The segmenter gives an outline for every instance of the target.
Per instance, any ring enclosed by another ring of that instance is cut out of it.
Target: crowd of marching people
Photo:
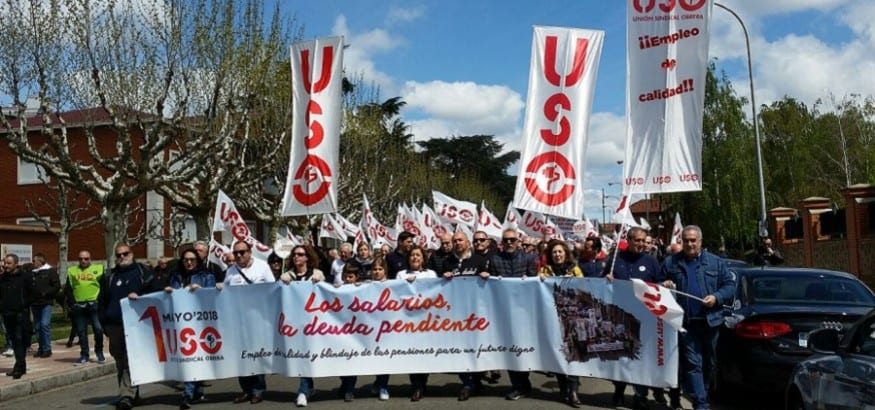
[[[114,358],[118,374],[119,394],[117,409],[132,409],[139,390],[131,384],[120,302],[123,298],[135,299],[150,292],[194,292],[202,288],[234,286],[276,282],[281,285],[297,281],[327,282],[335,286],[358,285],[374,281],[443,278],[448,281],[457,276],[498,277],[579,277],[602,278],[609,281],[640,279],[684,292],[697,298],[677,297],[685,311],[684,326],[687,331],[679,335],[681,387],[696,409],[708,409],[707,387],[715,364],[715,346],[722,317],[721,306],[731,301],[736,285],[721,259],[702,249],[702,231],[694,225],[683,229],[680,243],[663,249],[642,228],[631,228],[612,253],[606,252],[598,236],[570,242],[558,239],[542,240],[520,236],[515,229],[506,229],[498,242],[480,230],[470,236],[461,230],[440,236],[440,249],[430,251],[416,246],[412,232],[400,232],[395,250],[382,247],[373,252],[368,243],[342,244],[336,249],[324,249],[307,244],[295,246],[286,260],[272,254],[266,262],[254,257],[249,243],[239,240],[223,258],[227,270],[208,262],[208,246],[201,241],[179,253],[175,259],[162,258],[155,268],[137,262],[129,244],[116,246],[114,267],[105,271],[102,265],[91,264],[89,251],[79,252],[79,263],[69,269],[64,293],[68,296],[81,351],[78,365],[90,362],[87,325],[93,326],[96,360],[103,363],[103,335],[109,339],[109,352]],[[16,360],[14,370],[7,375],[18,378],[26,372],[24,352],[29,344],[31,325],[21,312],[32,306],[35,317],[44,310],[37,287],[56,286],[33,280],[40,273],[19,268],[16,255],[6,255],[0,281],[0,308]],[[662,389],[633,385],[633,409],[649,409],[648,395],[652,389],[654,400],[679,409],[681,389],[669,389],[667,400]],[[260,403],[267,388],[264,374],[239,377],[240,392],[233,403]],[[500,372],[460,373],[459,402],[481,393],[484,381],[497,382]],[[511,388],[504,398],[517,401],[533,392],[528,371],[507,371]],[[556,374],[561,400],[573,407],[581,405],[578,376]],[[206,398],[203,381],[184,381],[180,408],[185,409]],[[410,400],[416,402],[426,397],[429,374],[409,374]],[[314,378],[301,377],[295,402],[298,407],[306,407],[315,390]],[[347,402],[355,399],[357,376],[340,377],[339,395]],[[389,375],[377,375],[370,391],[381,400],[389,400]],[[613,402],[617,406],[623,405],[626,383],[614,382]],[[41,336],[38,357],[48,354]]]

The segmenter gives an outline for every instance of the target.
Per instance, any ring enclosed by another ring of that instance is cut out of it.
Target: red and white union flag
[[[604,31],[550,27],[535,27],[532,48],[521,169],[517,180],[513,204],[517,208],[553,215],[577,219],[583,214],[584,196],[582,183],[584,171],[584,157],[595,82],[604,36]]]
[[[286,216],[334,213],[337,208],[337,180],[339,172],[339,137],[342,112],[342,63],[343,37],[332,37],[294,43],[291,47],[291,65],[293,94],[291,143],[289,165],[282,207],[282,215]]]

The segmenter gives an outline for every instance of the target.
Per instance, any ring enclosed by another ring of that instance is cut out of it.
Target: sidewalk
[[[103,376],[115,372],[115,364],[108,352],[108,340],[104,338],[106,362],[102,364],[97,364],[93,349],[93,338],[89,342],[91,363],[79,366],[73,365],[79,357],[79,344],[74,344],[72,348],[65,347],[66,339],[54,341],[52,347],[53,355],[48,358],[33,358],[30,352],[26,358],[27,372],[21,379],[15,380],[11,377],[4,375],[14,366],[14,358],[0,355],[0,402],[33,394]],[[38,347],[35,342],[32,347]],[[89,333],[89,338],[93,337]]]

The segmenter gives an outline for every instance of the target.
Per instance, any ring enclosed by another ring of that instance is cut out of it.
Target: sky
[[[306,39],[342,35],[348,47],[344,55],[345,71],[379,87],[381,101],[399,95],[407,104],[400,116],[411,128],[416,140],[480,134],[495,135],[508,149],[521,150],[533,26],[554,26],[604,30],[605,37],[596,84],[583,184],[587,217],[602,219],[603,188],[608,212],[617,205],[620,188],[625,131],[626,55],[625,0],[553,0],[546,2],[514,0],[297,0],[281,2],[284,12],[294,15]],[[875,84],[875,2],[868,0],[721,0],[744,20],[750,35],[756,103],[759,107],[789,95],[811,106],[818,99],[855,93],[872,96]],[[709,57],[716,60],[718,70],[725,71],[738,96],[750,98],[745,41],[740,23],[727,11],[713,7]],[[751,137],[751,156],[755,150]]]

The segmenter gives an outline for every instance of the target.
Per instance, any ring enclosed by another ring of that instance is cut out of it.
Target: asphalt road
[[[390,381],[391,400],[383,403],[368,393],[373,376],[363,376],[358,379],[356,399],[348,404],[338,397],[339,378],[319,378],[315,383],[317,391],[308,408],[346,408],[359,410],[412,408],[421,409],[441,409],[450,407],[505,410],[518,409],[569,409],[569,405],[559,402],[556,379],[532,372],[531,378],[535,390],[532,396],[516,401],[506,401],[503,397],[509,390],[507,375],[503,372],[498,384],[487,385],[483,395],[473,397],[466,402],[458,402],[456,398],[460,384],[456,375],[433,374],[429,380],[429,387],[424,400],[414,403],[409,400],[409,383],[406,375],[393,375]],[[4,410],[76,409],[113,409],[117,391],[116,377],[112,375],[0,404]],[[293,409],[298,379],[280,376],[268,376],[265,401],[257,405],[230,403],[240,393],[236,378],[211,381],[206,391],[207,401],[195,405],[193,409]],[[153,409],[178,408],[181,397],[181,383],[166,382],[141,386],[142,403],[136,408]],[[611,402],[612,384],[606,380],[581,378],[580,398],[584,409],[613,409]],[[739,394],[738,403],[713,405],[714,410],[756,409],[780,409],[782,403],[772,395],[752,394]],[[632,390],[630,385],[626,392],[624,408],[631,408]],[[658,410],[667,408],[651,401],[651,409]],[[692,408],[686,401],[686,408]]]

